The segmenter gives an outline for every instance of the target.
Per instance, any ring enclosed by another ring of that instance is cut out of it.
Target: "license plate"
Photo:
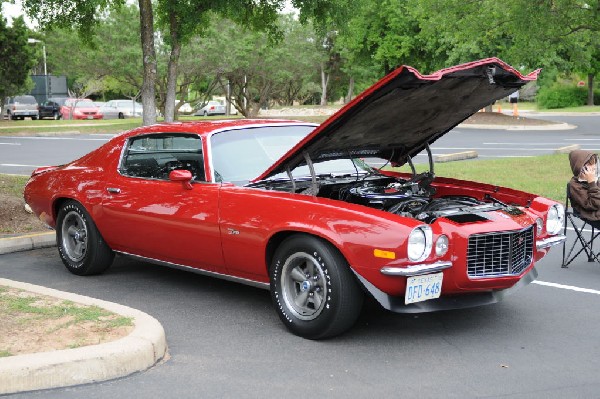
[[[443,277],[443,273],[437,273],[435,274],[431,274],[409,277],[407,280],[407,284],[405,296],[405,304],[420,302],[440,297]]]
[[[89,120],[93,119],[93,116],[89,115],[87,117],[88,121]]]

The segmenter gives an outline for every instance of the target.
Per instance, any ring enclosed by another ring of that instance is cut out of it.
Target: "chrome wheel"
[[[79,213],[75,211],[70,211],[64,217],[61,228],[62,238],[62,246],[67,256],[74,262],[80,262],[86,255],[88,240],[88,231],[85,221]]]
[[[327,295],[327,285],[325,279],[325,274],[319,262],[312,256],[303,252],[299,252],[293,254],[287,258],[282,268],[281,278],[282,280],[282,294],[284,302],[296,318],[303,320],[312,320],[318,317],[325,305],[325,299]]]

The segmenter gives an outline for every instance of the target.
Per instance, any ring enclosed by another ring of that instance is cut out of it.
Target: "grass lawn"
[[[583,113],[600,112],[600,106],[584,106],[572,107],[557,109],[546,109],[538,108],[537,103],[533,102],[518,102],[518,110],[532,111],[544,113],[545,112],[551,113],[558,112],[576,112]],[[508,111],[512,110],[512,104],[510,104],[506,101],[497,102],[494,106],[494,110],[496,110],[498,104],[501,104],[503,110]]]
[[[29,178],[28,176],[12,175],[4,174],[0,174],[0,194],[4,194],[9,195],[14,197],[23,198],[23,193],[24,187]]]

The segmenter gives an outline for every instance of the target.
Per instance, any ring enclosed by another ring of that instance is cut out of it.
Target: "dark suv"
[[[39,105],[39,119],[47,118],[51,118],[56,120],[61,119],[62,116],[60,110],[61,106],[64,105],[67,98],[65,97],[61,97],[57,98],[50,98],[44,102]]]
[[[6,98],[2,116],[12,120],[19,119],[23,120],[26,117],[31,117],[32,121],[38,119],[38,104],[36,98],[30,95],[24,95],[20,96],[10,97]]]

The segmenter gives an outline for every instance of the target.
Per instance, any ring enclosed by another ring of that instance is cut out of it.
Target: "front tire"
[[[302,234],[297,234],[286,239],[275,252],[270,271],[272,300],[280,319],[293,334],[310,339],[323,339],[341,334],[354,325],[361,311],[364,295],[345,259],[332,245],[316,237]]]
[[[119,113],[118,115],[118,119],[124,119],[124,114],[123,113]]]
[[[59,113],[56,111],[54,111],[53,114],[53,116],[52,116],[54,120],[59,120],[61,117],[60,113]]]
[[[58,214],[56,231],[57,233],[57,244],[60,256],[67,269],[72,273],[78,275],[88,275],[99,274],[105,271],[111,265],[114,258],[114,253],[108,246],[97,229],[90,215],[81,204],[75,201],[67,201],[61,207]]]

